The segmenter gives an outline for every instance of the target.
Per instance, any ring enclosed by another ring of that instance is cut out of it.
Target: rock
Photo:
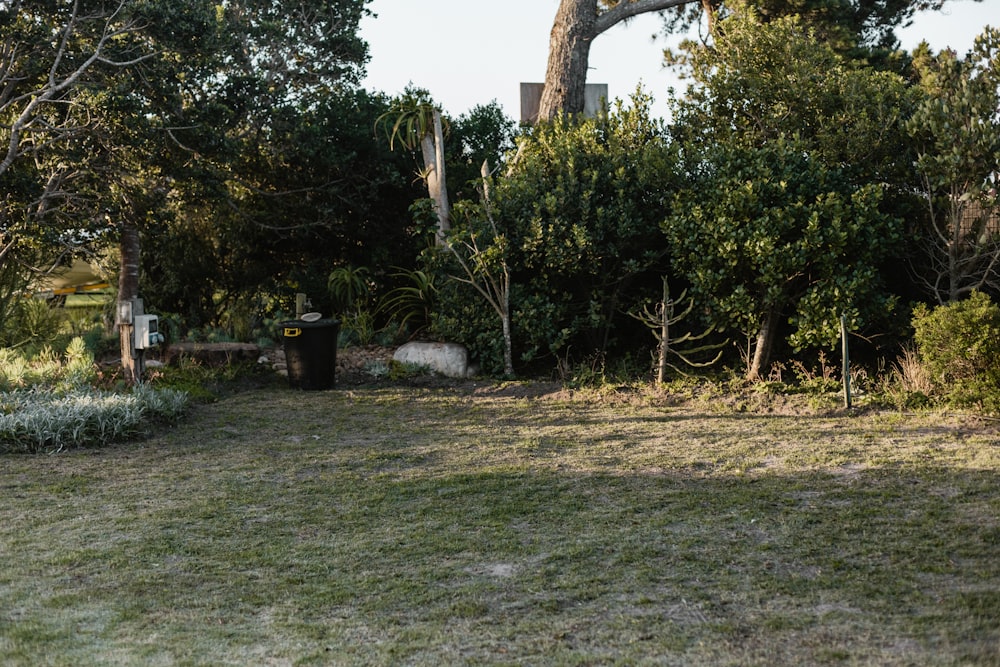
[[[467,378],[473,374],[468,361],[468,351],[464,346],[452,343],[418,342],[409,342],[398,348],[393,355],[393,359],[401,363],[407,363],[426,367],[447,377],[454,378]]]

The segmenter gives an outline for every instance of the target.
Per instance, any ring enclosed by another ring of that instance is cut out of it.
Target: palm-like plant
[[[405,283],[389,291],[380,302],[377,311],[386,314],[397,323],[401,331],[410,325],[414,324],[414,332],[418,333],[425,328],[429,321],[437,289],[434,283],[434,274],[419,270],[412,271],[399,271],[392,276],[403,279]]]
[[[328,277],[328,289],[335,302],[336,308],[342,312],[356,312],[361,310],[370,292],[369,271],[364,267],[354,267],[349,265],[335,268]]]
[[[393,150],[397,141],[405,148],[414,152],[419,145],[423,161],[423,169],[418,173],[427,186],[429,197],[434,201],[438,220],[437,243],[443,243],[445,236],[450,229],[450,210],[445,179],[444,138],[444,126],[440,110],[421,94],[409,93],[394,104],[392,108],[376,120],[376,128],[383,127]]]

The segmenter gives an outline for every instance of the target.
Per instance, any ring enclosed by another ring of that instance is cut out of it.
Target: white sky
[[[369,44],[371,57],[363,87],[395,96],[410,83],[427,90],[449,115],[459,116],[475,106],[497,100],[512,119],[519,120],[519,82],[543,82],[547,60],[549,32],[560,0],[375,0],[368,6],[378,16],[362,22],[361,35]],[[653,40],[661,24],[656,16],[645,14],[598,37],[591,46],[589,83],[608,83],[610,98],[628,98],[640,82],[655,99],[655,113],[665,115],[669,87],[684,88],[671,71],[661,68],[663,47],[670,45],[661,37]],[[1000,26],[1000,0],[948,0],[943,11],[921,13],[910,27],[897,32],[904,48],[910,49],[924,39],[936,50],[951,47],[962,55],[971,48],[974,38],[987,25]]]

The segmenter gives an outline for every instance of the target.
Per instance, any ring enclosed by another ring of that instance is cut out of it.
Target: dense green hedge
[[[1000,307],[984,293],[974,292],[969,298],[930,309],[923,305],[918,306],[914,313],[915,341],[921,362],[928,372],[936,394],[949,404],[961,407],[975,407],[991,413],[1000,413]]]

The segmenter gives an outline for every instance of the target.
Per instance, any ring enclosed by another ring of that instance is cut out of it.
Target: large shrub
[[[564,119],[537,127],[521,139],[517,157],[492,184],[491,204],[498,231],[504,238],[505,260],[511,272],[511,315],[515,363],[522,365],[572,354],[583,356],[612,349],[624,339],[645,341],[649,335],[623,314],[660,289],[665,255],[659,224],[676,178],[675,161],[662,124],[651,116],[649,98],[636,94],[629,109],[620,104],[610,113],[591,120]],[[498,317],[469,303],[481,301],[472,288],[447,288],[442,282],[436,329],[441,336],[459,339],[484,356],[500,351]],[[484,370],[499,365],[480,357]],[[476,224],[457,216],[452,225]],[[471,329],[481,323],[489,328],[488,333]]]
[[[839,315],[846,314],[853,330],[877,320],[891,310],[892,299],[885,290],[877,267],[892,251],[899,236],[900,221],[882,211],[883,187],[873,184],[857,187],[838,166],[829,165],[798,142],[780,140],[762,148],[719,146],[702,153],[690,188],[679,193],[672,213],[663,226],[677,266],[692,283],[694,297],[703,304],[715,326],[756,336],[756,347],[748,375],[756,379],[767,372],[772,351],[780,341],[782,325],[788,322],[792,329],[788,340],[796,349],[833,346],[839,338]]]
[[[974,292],[969,298],[930,309],[921,304],[914,311],[915,340],[920,360],[929,373],[935,392],[951,405],[978,407],[992,413],[1000,412],[1000,307],[984,293]]]

